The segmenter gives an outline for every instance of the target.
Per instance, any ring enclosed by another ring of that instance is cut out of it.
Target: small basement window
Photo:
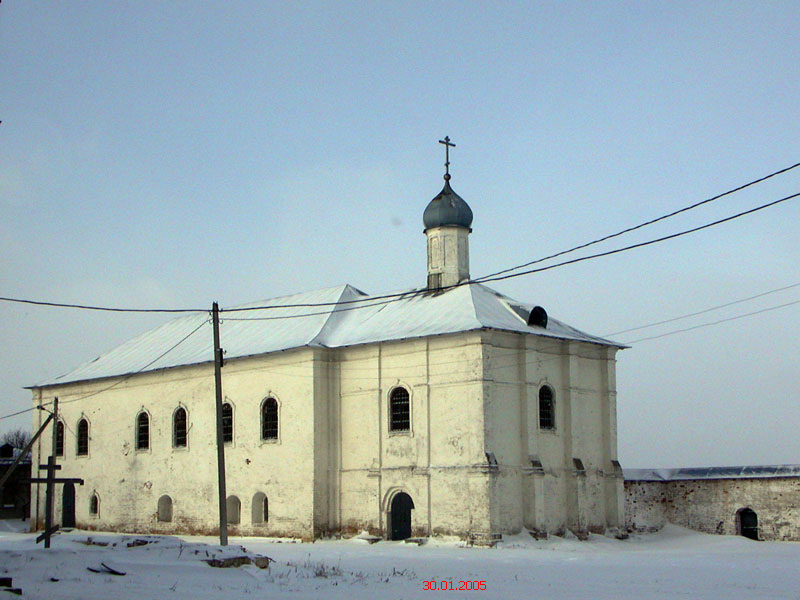
[[[157,506],[157,520],[160,522],[171,522],[173,514],[173,505],[171,497],[167,495],[163,495],[158,499]]]

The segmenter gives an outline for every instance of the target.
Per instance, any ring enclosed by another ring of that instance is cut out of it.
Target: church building
[[[430,201],[422,216],[427,247],[427,281],[420,264],[420,288],[371,296],[348,284],[264,301],[223,311],[220,335],[226,358],[222,369],[223,423],[229,534],[313,538],[332,534],[353,535],[363,531],[388,539],[451,534],[481,542],[528,529],[535,533],[598,532],[624,526],[622,472],[617,457],[615,356],[622,345],[578,330],[549,316],[542,307],[511,299],[483,284],[470,282],[469,241],[474,214],[468,205],[451,187],[449,169],[442,190]],[[214,357],[208,313],[189,313],[156,328],[63,375],[31,387],[35,406],[60,399],[55,436],[43,435],[34,447],[33,465],[43,464],[53,449],[62,468],[59,477],[84,479],[85,485],[57,485],[56,523],[90,530],[214,534],[218,532],[217,462]],[[45,508],[44,485],[32,484],[32,524],[42,528]],[[36,410],[35,429],[47,416]]]

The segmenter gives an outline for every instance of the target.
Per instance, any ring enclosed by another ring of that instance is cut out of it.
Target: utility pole
[[[214,351],[215,388],[216,400],[216,432],[218,475],[219,509],[219,523],[220,545],[227,546],[228,542],[227,521],[227,506],[226,483],[222,407],[223,401],[221,371],[222,363],[222,350],[220,346],[219,323],[219,310],[218,305],[215,301],[212,306],[212,316]]]
[[[84,486],[84,480],[79,478],[55,478],[56,471],[63,467],[56,464],[56,458],[58,419],[58,398],[54,397],[53,411],[34,437],[34,441],[40,435],[49,422],[53,420],[52,449],[46,465],[39,465],[38,470],[46,470],[46,478],[33,478],[26,480],[30,483],[46,483],[46,504],[44,532],[36,538],[36,544],[44,539],[44,547],[49,550],[51,536],[59,530],[59,525],[53,525],[54,487],[56,483],[76,483]]]
[[[52,443],[46,478],[46,491],[45,528],[44,547],[50,549],[50,534],[53,524],[54,486],[55,470],[59,467],[56,467],[56,453],[58,422],[58,397],[56,396],[53,401],[53,418]]]

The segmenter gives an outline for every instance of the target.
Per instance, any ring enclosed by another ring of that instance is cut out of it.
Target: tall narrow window
[[[173,447],[187,447],[187,414],[185,408],[179,407],[175,412],[173,416]]]
[[[278,411],[278,406],[277,401],[273,398],[268,398],[263,401],[261,409],[261,433],[262,440],[277,440],[279,428]]]
[[[136,450],[144,450],[149,449],[149,415],[145,412],[141,412],[137,415],[136,422]]]
[[[99,512],[99,499],[96,493],[93,493],[90,499],[90,505],[89,509],[90,515],[97,516]]]
[[[390,397],[390,419],[389,430],[393,432],[402,432],[410,430],[410,397],[408,391],[402,387],[398,387],[393,390]]]
[[[64,423],[59,420],[56,425],[56,438],[55,455],[60,457],[64,457]]]
[[[233,409],[231,403],[224,403],[222,406],[222,418],[223,440],[224,443],[233,443]]]
[[[552,430],[555,428],[555,412],[554,407],[553,392],[551,388],[547,386],[543,386],[539,392],[539,426],[541,429]]]
[[[89,443],[89,426],[88,421],[84,418],[79,420],[77,428],[77,449],[76,454],[80,456],[84,456],[88,455]]]

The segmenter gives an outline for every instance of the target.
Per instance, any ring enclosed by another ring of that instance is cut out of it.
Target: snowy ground
[[[236,538],[223,550],[211,538],[125,535],[75,531],[54,536],[52,549],[45,550],[15,521],[0,521],[0,576],[10,576],[25,598],[60,599],[88,598],[201,600],[207,598],[346,598],[350,600],[446,597],[463,598],[565,598],[590,599],[649,598],[800,599],[800,543],[757,542],[737,537],[706,535],[671,526],[656,534],[638,535],[624,541],[593,535],[587,542],[553,537],[545,541],[536,541],[526,534],[510,537],[494,549],[467,548],[455,541],[432,541],[422,546],[395,542],[381,542],[371,545],[362,540],[326,541],[307,544],[256,538]],[[264,571],[252,565],[225,569],[209,567],[203,559],[246,554],[269,556],[276,561]],[[485,582],[485,591],[457,591],[462,582]],[[87,567],[102,569],[102,563],[127,575],[90,572]],[[430,580],[448,589],[427,590]],[[135,539],[149,543],[128,546]]]

